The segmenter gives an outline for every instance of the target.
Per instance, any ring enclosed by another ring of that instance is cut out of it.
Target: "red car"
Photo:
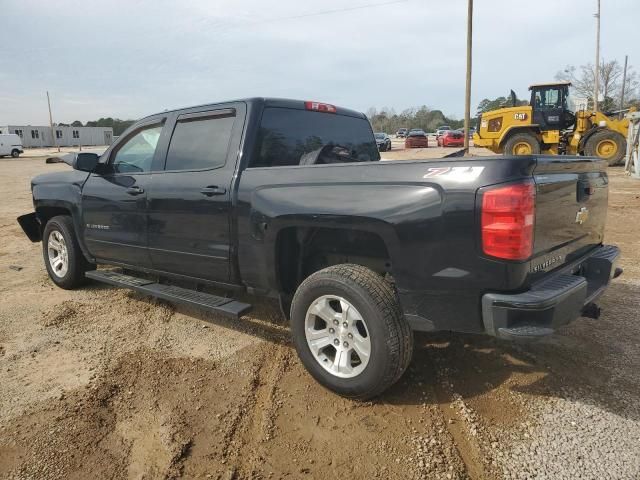
[[[426,134],[423,131],[413,130],[409,132],[409,133],[405,139],[405,148],[428,148],[428,139]]]
[[[441,135],[437,137],[437,142],[438,146],[447,147],[459,147],[464,146],[464,136],[462,132],[457,130],[447,130],[449,131],[444,131]]]

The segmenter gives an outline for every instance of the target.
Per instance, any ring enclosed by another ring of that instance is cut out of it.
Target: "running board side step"
[[[233,317],[238,318],[251,310],[252,306],[232,299],[175,286],[161,284],[154,281],[132,276],[109,270],[95,270],[84,273],[87,278],[118,287],[131,289],[141,293],[172,302],[179,303],[222,314]]]

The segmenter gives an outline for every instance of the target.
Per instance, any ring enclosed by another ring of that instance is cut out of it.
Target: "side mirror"
[[[95,153],[86,152],[76,153],[76,158],[73,167],[77,170],[88,172],[94,172],[99,162],[100,156]]]

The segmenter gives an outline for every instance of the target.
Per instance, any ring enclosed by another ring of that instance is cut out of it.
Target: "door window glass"
[[[165,170],[195,170],[216,168],[225,164],[232,129],[235,117],[229,114],[229,116],[199,117],[182,120],[178,119],[168,149]]]
[[[132,137],[116,151],[112,161],[112,167],[114,172],[119,173],[134,173],[149,172],[151,168],[152,162],[162,129],[162,125],[142,129]]]
[[[542,109],[555,109],[562,108],[560,90],[557,88],[550,88],[546,89],[542,89],[536,92],[535,99],[535,107]]]

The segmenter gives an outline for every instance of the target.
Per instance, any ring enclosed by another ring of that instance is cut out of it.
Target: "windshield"
[[[375,133],[375,138],[378,139],[383,139],[385,138],[385,134],[383,133]]]
[[[335,157],[348,162],[363,162],[381,160],[369,121],[363,118],[286,108],[269,107],[264,110],[258,136],[257,153],[251,166],[258,167],[297,165],[309,154],[326,148],[332,151]]]

